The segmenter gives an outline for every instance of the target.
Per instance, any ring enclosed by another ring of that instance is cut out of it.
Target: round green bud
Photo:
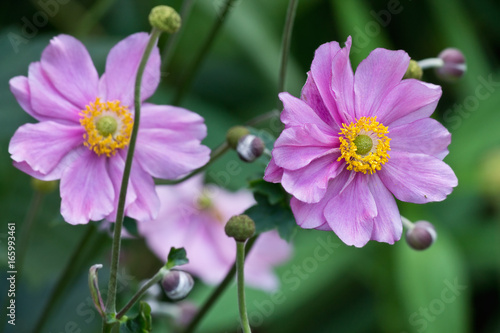
[[[149,15],[149,21],[152,27],[156,28],[164,32],[170,33],[174,33],[178,31],[181,25],[181,18],[177,12],[172,7],[161,5],[153,8]]]
[[[31,178],[31,187],[37,191],[44,193],[48,193],[52,192],[57,189],[58,184],[58,180],[49,181],[45,181],[34,178]]]
[[[233,237],[236,241],[243,242],[252,237],[255,233],[255,224],[253,220],[249,216],[245,215],[238,215],[230,218],[225,227],[225,232],[228,237]]]
[[[407,79],[411,78],[421,80],[423,73],[422,68],[418,65],[417,61],[411,59],[408,68],[403,78],[403,79]]]
[[[238,145],[239,140],[243,137],[249,134],[250,134],[250,132],[246,127],[242,126],[236,126],[229,129],[226,135],[226,139],[228,144],[231,148],[236,150]]]

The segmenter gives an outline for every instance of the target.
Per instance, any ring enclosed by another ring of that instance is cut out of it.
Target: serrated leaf
[[[152,332],[152,324],[151,309],[149,305],[145,302],[140,301],[140,307],[139,312],[136,316],[132,318],[128,318],[125,322],[121,323],[119,332],[123,333],[148,333]]]
[[[178,266],[186,264],[189,262],[188,258],[187,258],[185,249],[183,248],[176,249],[175,247],[172,247],[169,253],[168,258],[166,265],[167,268],[170,269],[176,266]]]
[[[293,234],[296,228],[296,225],[294,217],[289,207],[282,204],[273,205],[269,203],[268,198],[264,195],[255,192],[254,196],[257,202],[257,205],[253,206],[246,210],[244,214],[246,214],[254,220],[256,227],[256,232],[259,233],[277,228],[281,238],[289,241]]]

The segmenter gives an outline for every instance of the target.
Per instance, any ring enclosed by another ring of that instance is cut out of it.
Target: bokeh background
[[[255,332],[456,332],[500,332],[500,78],[498,55],[500,51],[500,3],[489,0],[351,0],[301,0],[297,10],[285,89],[298,97],[316,48],[323,43],[334,40],[343,44],[349,34],[353,37],[352,63],[354,67],[375,48],[404,49],[416,60],[435,56],[445,47],[461,48],[467,59],[468,71],[460,81],[452,84],[442,82],[430,71],[426,71],[423,80],[443,86],[443,96],[434,115],[453,133],[450,153],[446,160],[458,175],[459,185],[445,202],[422,205],[399,203],[401,214],[412,220],[427,220],[435,224],[439,239],[429,250],[418,252],[410,249],[404,239],[392,246],[373,242],[361,249],[346,246],[332,233],[298,230],[292,240],[295,249],[293,259],[276,270],[282,287],[275,295],[249,289],[247,294],[250,319]],[[0,221],[0,301],[5,301],[7,291],[6,272],[7,222],[16,222],[17,237],[21,237],[23,222],[34,197],[29,177],[12,167],[7,149],[10,138],[20,125],[33,121],[18,105],[8,87],[8,80],[17,75],[26,75],[29,63],[40,59],[40,54],[51,38],[60,33],[75,35],[87,46],[98,69],[102,73],[107,52],[118,40],[138,31],[149,31],[147,16],[153,5],[166,4],[180,10],[183,1],[133,0],[8,0],[0,3]],[[229,126],[243,123],[276,107],[281,38],[288,0],[238,0],[232,4],[228,16],[208,53],[197,70],[180,104],[204,116],[209,130],[205,144],[212,148],[222,142]],[[3,304],[0,332],[38,332],[33,327],[40,319],[55,285],[63,274],[67,277],[54,306],[39,332],[99,332],[101,321],[90,302],[86,273],[91,264],[104,263],[100,283],[106,287],[111,243],[107,232],[96,232],[96,225],[70,226],[59,217],[59,195],[57,191],[44,197],[30,237],[25,263],[18,276],[16,290],[16,327],[6,325]],[[224,0],[196,0],[177,42],[162,73],[162,83],[151,101],[168,104],[172,102],[224,4]],[[131,295],[140,280],[151,276],[162,265],[148,250],[141,239],[124,240],[123,262],[119,287],[123,297]],[[224,295],[202,323],[199,332],[237,332],[236,290],[233,285]],[[209,169],[208,180],[235,189],[246,186],[246,179],[263,171],[263,163],[239,164],[238,172],[227,177],[221,174],[237,157],[232,151]],[[199,305],[212,289],[198,282],[188,300]],[[157,319],[154,324],[154,332],[165,332],[172,328],[172,319]],[[271,123],[260,126],[262,130],[272,133],[277,127]],[[163,36],[159,45],[164,46],[168,40]]]

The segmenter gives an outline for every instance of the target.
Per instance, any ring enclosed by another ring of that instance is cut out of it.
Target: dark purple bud
[[[426,221],[419,221],[414,224],[413,228],[409,229],[406,234],[406,240],[410,247],[416,250],[424,250],[430,247],[434,242],[437,238],[437,234],[433,225]]]
[[[179,300],[187,296],[192,289],[194,285],[194,281],[192,277],[189,273],[183,271],[177,270],[171,270],[164,276],[161,282],[164,291],[169,298],[173,300]]]
[[[443,66],[436,68],[436,75],[441,79],[445,81],[452,82],[456,81],[463,76],[466,70],[466,61],[465,57],[461,51],[455,48],[447,48],[441,52],[437,57],[443,61]]]

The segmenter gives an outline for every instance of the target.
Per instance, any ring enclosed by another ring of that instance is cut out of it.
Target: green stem
[[[288,58],[290,50],[291,39],[294,21],[298,3],[298,0],[290,0],[289,3],[282,39],[281,52],[281,60],[279,76],[278,87],[278,94],[284,91],[287,63],[288,65]],[[278,99],[277,108],[281,110],[281,103]]]
[[[211,164],[216,160],[222,156],[228,151],[229,151],[229,147],[226,141],[220,145],[212,151],[210,159],[207,164],[195,170],[189,174],[182,178],[175,180],[157,180],[155,184],[159,184],[172,185],[181,183],[203,171]]]
[[[116,300],[117,278],[118,267],[120,252],[125,203],[131,169],[139,125],[140,120],[141,102],[141,89],[142,77],[149,57],[162,31],[153,28],[147,45],[138,68],[135,84],[134,97],[135,114],[133,127],[126,159],[117,209],[117,213],[113,238],[110,277],[108,287],[108,293],[106,307],[106,311],[108,315],[114,315],[116,311]]]
[[[47,304],[43,307],[43,311],[38,320],[33,331],[35,333],[41,332],[47,320],[58,302],[60,297],[64,294],[66,288],[71,281],[71,276],[74,272],[75,268],[75,263],[88,246],[93,235],[97,227],[93,223],[88,226],[84,235],[70,257],[64,270],[59,277],[54,287]]]
[[[245,243],[243,242],[236,241],[236,261],[237,279],[238,301],[238,305],[241,324],[244,333],[251,333],[246,307],[245,296],[244,272],[245,252]]]
[[[219,31],[229,12],[232,4],[235,0],[226,0],[225,4],[221,11],[218,15],[218,18],[215,22],[208,36],[195,59],[185,75],[181,78],[178,85],[179,87],[173,101],[173,105],[179,105],[186,93],[193,79],[203,60],[208,53],[214,41],[216,36]]]
[[[119,319],[124,316],[129,309],[138,301],[149,288],[160,281],[165,275],[169,270],[164,267],[162,267],[157,273],[140,288],[123,308],[117,313],[116,318],[117,319]]]
[[[33,224],[38,213],[40,207],[42,203],[44,195],[41,191],[35,190],[29,207],[28,212],[25,218],[22,229],[19,239],[19,243],[17,259],[17,266],[19,270],[18,279],[20,279],[20,276],[23,270],[24,262],[28,248],[29,240],[31,237]]]
[[[93,28],[96,24],[106,13],[116,0],[99,0],[101,1],[96,1],[93,5],[85,14],[81,19],[76,28],[74,34],[79,37],[87,35]]]
[[[232,281],[236,273],[236,262],[228,272],[225,278],[213,292],[205,302],[196,315],[192,320],[183,333],[192,333],[196,328],[207,313],[226,289]],[[246,245],[245,250],[245,256],[247,256],[253,246],[255,242],[258,237],[258,235],[249,240]]]

